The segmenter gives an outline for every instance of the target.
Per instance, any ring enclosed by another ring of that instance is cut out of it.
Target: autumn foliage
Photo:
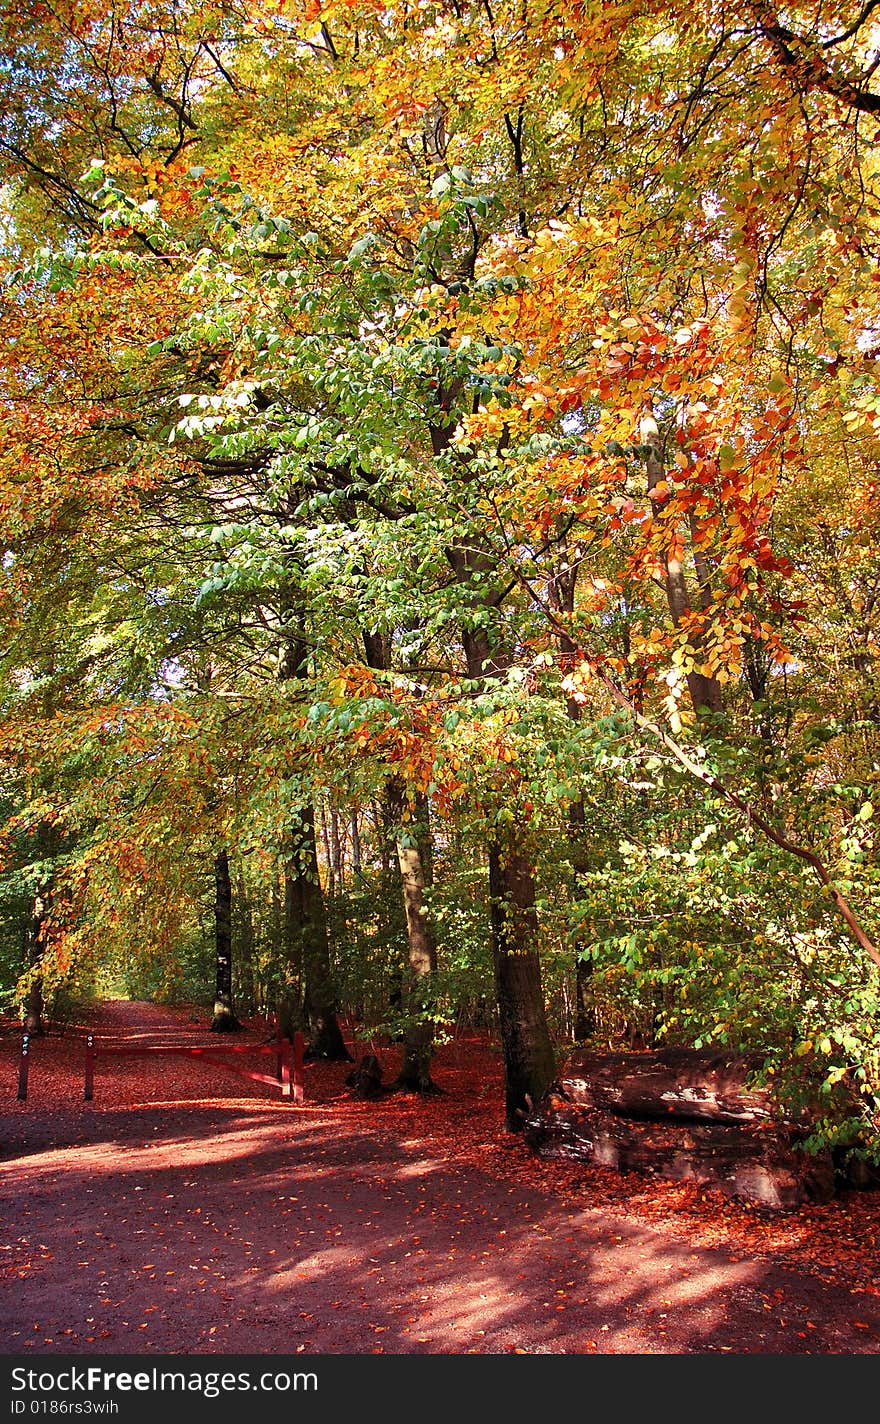
[[[404,1083],[428,1090],[431,1042],[456,1020],[492,1024],[504,1050],[507,1124],[546,1087],[567,1041],[720,1044],[760,1049],[786,1103],[811,1102],[819,1139],[876,1155],[880,1061],[874,792],[878,762],[877,466],[880,413],[873,5],[605,3],[191,5],[115,0],[4,13],[2,454],[2,980],[11,1001],[113,980],[156,994],[212,996],[215,949],[233,977],[217,994],[303,1022],[327,1054],[340,1007],[404,1043]],[[231,867],[229,933],[215,916],[220,857]]]

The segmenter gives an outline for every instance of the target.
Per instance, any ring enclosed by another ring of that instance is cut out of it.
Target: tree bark
[[[344,863],[338,811],[331,806],[330,813],[330,846],[331,866],[335,883],[340,889],[344,889],[345,882]]]
[[[535,890],[530,864],[526,857],[510,847],[503,849],[496,843],[489,848],[489,884],[495,985],[505,1069],[505,1119],[508,1130],[522,1131],[525,1111],[543,1095],[554,1076],[555,1060],[546,1019],[539,954],[535,948],[536,929]]]
[[[211,1032],[228,1032],[238,1030],[242,1027],[233,1009],[232,976],[232,888],[228,852],[224,847],[217,855],[214,862],[215,908],[216,984]]]
[[[236,876],[234,896],[234,906],[237,912],[233,921],[233,958],[236,959],[236,943],[238,947],[237,959],[239,970],[239,985],[244,978],[246,985],[245,997],[247,1004],[247,1012],[253,1012],[258,1006],[259,998],[255,972],[255,938],[252,907],[244,875],[240,867]]]
[[[34,896],[28,932],[28,952],[29,980],[24,1005],[24,1029],[32,1036],[39,1037],[45,1033],[44,977],[41,968],[46,946],[46,927],[51,905],[54,858],[60,850],[60,840],[57,830],[45,822],[40,822],[36,832],[36,853],[38,865],[39,883]],[[47,707],[47,716],[52,714]]]
[[[578,945],[575,966],[575,1016],[573,1030],[575,1040],[580,1042],[592,1037],[596,1028],[596,1017],[592,999],[592,960],[586,958]]]
[[[336,875],[333,855],[331,845],[325,805],[321,802],[321,835],[324,854],[328,875],[328,893],[332,903],[336,893]]]
[[[302,925],[293,846],[291,842],[283,872],[283,899],[281,907],[281,944],[283,951],[283,981],[279,986],[276,1008],[282,1034],[292,1039],[294,1032],[305,1029],[306,1025],[303,1008],[304,998]]]
[[[351,813],[350,822],[350,829],[352,849],[352,869],[356,875],[360,874],[362,867],[362,854],[358,811],[356,809]]]
[[[800,1149],[813,1128],[809,1109],[786,1116],[768,1088],[751,1081],[764,1062],[764,1054],[713,1049],[673,1048],[645,1053],[574,1053],[525,1125],[526,1142],[541,1155],[582,1160],[623,1172],[631,1170],[712,1184],[728,1195],[742,1197],[771,1209],[791,1208],[807,1200],[828,1200],[834,1191],[834,1162],[828,1150],[812,1155]]]
[[[318,866],[314,807],[310,805],[300,811],[300,827],[287,888],[290,892],[292,917],[299,931],[305,989],[303,1009],[309,1032],[308,1057],[339,1061],[351,1061],[337,1018],[336,990],[330,952],[326,913]]]
[[[430,1020],[425,1018],[425,993],[437,968],[436,943],[433,928],[425,908],[425,892],[430,879],[431,858],[429,844],[428,805],[426,798],[420,797],[410,835],[400,830],[396,839],[407,927],[409,974],[403,1001],[410,1017],[405,1031],[403,1062],[397,1081],[399,1088],[425,1093],[437,1090],[430,1073],[433,1044],[433,1029]]]

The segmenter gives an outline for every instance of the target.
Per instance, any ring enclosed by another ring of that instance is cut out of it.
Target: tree
[[[211,1030],[218,1032],[231,1032],[241,1027],[233,1009],[232,969],[232,885],[230,873],[228,852],[222,848],[214,859],[215,905],[216,987]]]

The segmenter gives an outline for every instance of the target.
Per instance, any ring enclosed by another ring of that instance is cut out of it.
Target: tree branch
[[[687,772],[711,789],[729,805],[738,811],[757,829],[782,850],[808,864],[827,891],[830,899],[845,922],[856,942],[880,969],[880,952],[866,932],[846,899],[833,882],[825,865],[815,853],[791,840],[776,828],[759,811],[689,754],[659,723],[639,712],[632,701],[596,661],[591,660],[591,673],[616,704],[630,716],[637,727],[661,743]],[[570,629],[560,622],[551,606],[537,593],[526,576],[520,573],[520,580],[529,597],[542,612],[556,632],[570,638]]]
[[[838,99],[849,107],[863,113],[880,113],[880,95],[865,90],[864,86],[877,67],[876,60],[866,72],[855,79],[849,79],[834,72],[821,56],[821,50],[780,23],[774,6],[766,0],[753,0],[752,9],[761,35],[770,45],[779,63],[793,78],[804,92],[814,89],[818,89]],[[861,18],[848,33],[852,34],[880,0],[870,0],[863,10]],[[848,35],[841,35],[833,43],[839,42]]]

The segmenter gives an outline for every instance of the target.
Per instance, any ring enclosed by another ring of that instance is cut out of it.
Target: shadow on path
[[[522,1351],[544,1353],[877,1353],[880,1319],[874,1305],[805,1274],[732,1259],[725,1252],[694,1247],[609,1211],[568,1208],[546,1193],[503,1181],[467,1161],[424,1155],[418,1144],[371,1123],[341,1123],[326,1103],[294,1112],[263,1101],[230,1106],[172,1103],[116,1111],[6,1119],[6,1159],[0,1166],[0,1211],[6,1224],[0,1330],[6,1352],[162,1353],[448,1353]]]

